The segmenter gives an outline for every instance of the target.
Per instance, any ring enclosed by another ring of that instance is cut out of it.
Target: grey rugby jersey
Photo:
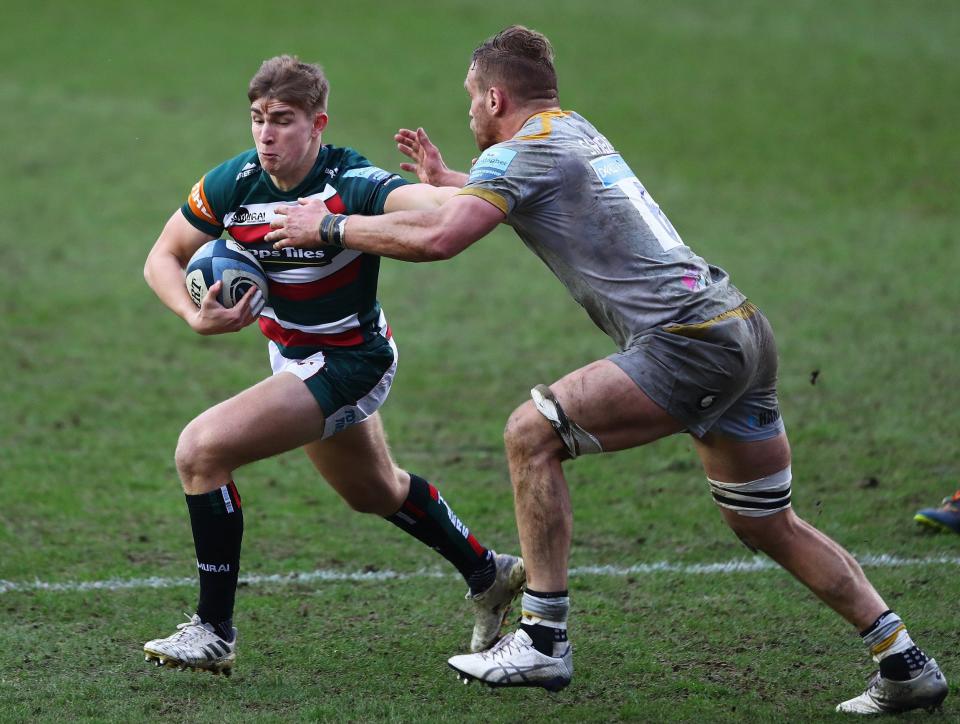
[[[703,322],[740,305],[746,299],[730,282],[727,272],[706,262],[686,246],[665,215],[615,148],[584,118],[573,112],[549,111],[532,116],[512,139],[487,148],[474,165],[462,193],[479,196],[498,207],[527,246],[545,262],[597,325],[624,350],[633,337],[655,326]]]

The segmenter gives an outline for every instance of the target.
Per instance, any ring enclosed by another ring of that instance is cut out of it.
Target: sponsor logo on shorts
[[[706,409],[710,407],[716,400],[716,395],[709,394],[700,398],[698,404],[701,409]]]
[[[470,171],[468,183],[493,179],[504,175],[518,152],[507,148],[493,146],[484,151]]]
[[[356,411],[352,409],[348,409],[335,419],[334,428],[334,433],[340,432],[349,426],[357,422],[357,416]]]
[[[763,428],[776,422],[780,417],[780,412],[778,408],[775,408],[771,410],[764,410],[756,415],[750,415],[748,418],[748,423],[751,428]]]

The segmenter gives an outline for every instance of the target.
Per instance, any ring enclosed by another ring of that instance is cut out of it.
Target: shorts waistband
[[[735,308],[721,313],[703,322],[688,324],[675,324],[666,326],[661,329],[666,332],[692,338],[703,338],[712,327],[722,322],[732,319],[738,319],[747,320],[760,311],[753,303],[748,300]]]

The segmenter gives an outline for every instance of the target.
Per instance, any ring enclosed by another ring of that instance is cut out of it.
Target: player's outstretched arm
[[[396,188],[386,197],[384,204],[384,211],[388,213],[398,211],[424,209],[432,209],[440,206],[451,198],[459,193],[460,189],[456,187],[446,186],[435,186],[425,183],[404,185]]]
[[[422,127],[416,130],[400,129],[394,137],[399,151],[415,163],[401,163],[400,168],[405,171],[415,173],[421,182],[435,186],[449,186],[461,188],[466,184],[468,178],[467,174],[451,170],[445,165],[439,150],[430,140]]]
[[[252,288],[239,303],[229,309],[223,307],[217,300],[221,282],[212,285],[199,308],[194,304],[187,291],[184,279],[184,270],[194,252],[207,241],[216,238],[195,229],[178,209],[170,218],[148,255],[144,269],[144,276],[148,284],[162,302],[185,321],[199,334],[209,335],[237,331],[250,324],[256,318],[251,312],[252,297],[256,289]]]
[[[436,261],[453,257],[494,229],[506,217],[499,208],[483,199],[470,195],[457,195],[438,208],[430,210],[399,211],[378,216],[338,215],[334,218],[339,230],[337,236],[342,246],[367,253],[409,261]],[[271,224],[273,230],[264,237],[278,249],[286,247],[315,248],[337,242],[337,240],[320,240],[319,228],[330,212],[319,199],[302,199],[297,206],[279,207]]]

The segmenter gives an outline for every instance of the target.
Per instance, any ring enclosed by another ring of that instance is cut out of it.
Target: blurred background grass
[[[451,166],[465,168],[474,154],[462,82],[472,48],[502,27],[516,21],[546,32],[556,46],[562,105],[583,113],[616,145],[693,248],[719,266],[771,317],[780,346],[782,406],[795,451],[795,502],[798,512],[855,551],[912,556],[956,554],[956,538],[920,536],[909,517],[954,489],[958,479],[958,215],[959,17],[953,2],[627,2],[351,3],[328,7],[297,1],[275,6],[250,3],[11,2],[0,26],[0,129],[6,165],[0,196],[5,224],[0,289],[0,579],[53,581],[192,574],[192,542],[171,459],[178,432],[191,416],[267,374],[263,339],[255,332],[200,339],[161,306],[141,279],[142,261],[163,224],[205,170],[250,146],[245,85],[264,58],[287,51],[324,65],[332,85],[327,142],[355,147],[380,166],[397,167],[393,130],[424,124]],[[384,261],[380,296],[401,348],[401,372],[383,415],[399,463],[437,482],[462,518],[491,546],[514,550],[516,537],[501,442],[502,424],[529,389],[612,351],[546,269],[505,229],[450,262],[426,266]],[[744,551],[719,522],[685,438],[567,466],[577,515],[573,564],[728,560]],[[237,476],[248,512],[244,570],[264,573],[319,568],[414,570],[440,561],[378,520],[349,513],[298,452],[248,467]],[[0,649],[0,703],[17,687],[16,715],[50,716],[45,691],[78,685],[78,673],[55,656],[42,665],[25,663],[19,647],[56,648],[76,639],[93,652],[120,645],[115,667],[96,676],[140,677],[139,641],[168,627],[191,590],[145,596],[97,594],[108,613],[89,624],[90,594],[6,594],[0,601]],[[679,717],[734,717],[723,707],[738,699],[739,674],[716,674],[730,691],[696,693],[682,715],[669,685],[647,691],[650,678],[674,676],[677,653],[647,630],[619,643],[630,657],[650,645],[666,649],[652,671],[626,673],[585,644],[584,686],[571,696],[599,719],[643,718],[623,697],[648,697]],[[855,687],[850,667],[864,660],[843,627],[779,574],[760,574],[736,584],[703,580],[692,599],[723,602],[704,614],[705,626],[717,625],[744,589],[759,597],[773,579],[798,599],[786,615],[825,621],[821,648],[850,650],[822,666],[844,680],[812,672],[827,701]],[[952,570],[880,573],[897,608],[920,618],[943,655],[958,591]],[[388,584],[389,604],[376,605],[383,626],[398,625],[391,606],[426,627],[458,605],[448,584]],[[824,710],[779,680],[779,654],[760,663],[774,693],[751,704],[754,717]],[[430,665],[415,674],[447,697],[448,681],[437,673],[460,634],[453,629],[426,644]],[[638,586],[594,583],[629,631],[636,627]],[[263,592],[248,591],[238,617],[266,606],[284,627],[309,635],[294,603],[274,606]],[[666,629],[684,631],[684,600],[663,589],[649,606]],[[156,696],[176,719],[176,688],[154,675],[135,705],[149,711]],[[325,584],[314,593],[331,602],[372,595],[344,584]],[[580,610],[584,637],[600,636],[612,613],[590,619],[590,593]],[[263,717],[201,687],[212,711]],[[483,698],[479,718],[504,717],[495,698]],[[414,708],[378,711],[370,717],[416,718]],[[442,604],[419,611],[415,602],[442,589]],[[308,702],[284,710],[290,718],[310,718]],[[804,659],[804,645],[787,641],[785,656]],[[294,677],[302,662],[285,660],[278,675]],[[715,643],[736,650],[741,627]],[[696,635],[687,631],[672,643],[697,649]],[[329,694],[347,719],[351,697]],[[320,637],[311,662],[326,657]]]

